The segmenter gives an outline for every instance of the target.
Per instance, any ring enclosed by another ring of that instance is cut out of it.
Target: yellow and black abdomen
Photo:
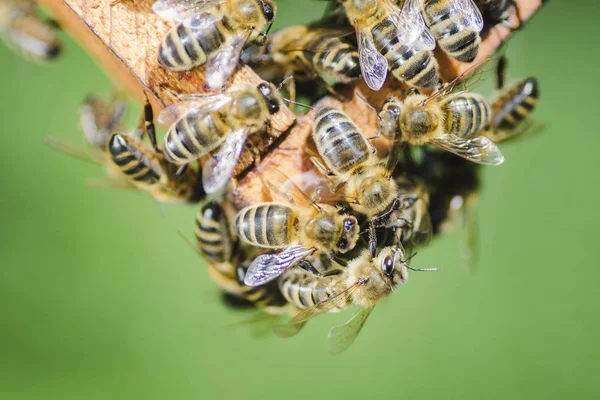
[[[473,93],[461,93],[450,97],[441,107],[444,113],[445,133],[452,134],[465,138],[469,138],[475,136],[482,131],[488,126],[491,116],[491,112],[490,107],[486,99],[481,95]]]
[[[237,214],[234,225],[237,236],[243,241],[252,245],[265,248],[283,248],[295,243],[298,220],[295,211],[290,207],[285,205],[274,203],[263,203],[244,208]]]
[[[304,46],[303,55],[318,73],[331,77],[337,81],[346,83],[359,78],[361,72],[360,70],[358,50],[338,37],[322,37],[314,32]]]
[[[205,12],[193,18],[189,21],[181,23],[167,32],[160,43],[158,51],[158,63],[165,68],[176,71],[185,71],[204,64],[210,56],[218,50],[225,40],[227,31],[223,21],[218,19],[212,12]]]
[[[133,183],[145,185],[154,185],[161,180],[162,173],[153,164],[153,160],[150,154],[150,149],[144,149],[144,145],[133,138],[117,134],[113,134],[108,145],[108,150],[112,161],[124,175],[133,181]]]
[[[164,141],[164,149],[167,160],[177,164],[186,164],[200,157],[217,148],[225,138],[225,134],[229,131],[223,119],[223,116],[218,112],[209,113],[205,111],[195,109],[190,111],[181,118],[167,131]]]
[[[330,107],[325,107],[320,110],[316,114],[313,126],[313,138],[319,153],[329,168],[335,172],[343,174],[352,171],[356,165],[360,165],[370,158],[371,154],[371,149],[366,139],[362,134],[354,123],[342,110]]]
[[[284,298],[299,309],[307,309],[325,301],[336,294],[335,289],[338,277],[334,276],[329,277],[317,276],[302,270],[296,269],[289,269],[283,274],[279,280],[279,288]],[[341,298],[336,303],[337,307],[331,311],[341,310],[346,304],[345,298]]]
[[[481,41],[480,32],[474,31],[462,23],[464,17],[456,12],[449,4],[451,0],[426,0],[423,5],[423,15],[433,35],[436,39],[439,46],[454,58],[462,62],[472,62],[477,55]]]
[[[513,130],[525,119],[529,116],[536,106],[539,95],[539,89],[538,82],[536,78],[531,77],[518,82],[503,93],[492,103],[492,122],[491,126],[492,130]]]
[[[395,24],[389,19],[385,19],[372,29],[372,33],[374,41],[376,47],[388,62],[388,68],[397,79],[408,83],[413,86],[420,87],[435,87],[440,81],[438,70],[438,65],[432,51],[426,50],[418,51],[400,43]]]
[[[233,240],[224,211],[220,205],[214,201],[209,201],[202,206],[196,216],[195,233],[198,246],[203,255],[209,260],[214,263],[222,263],[230,261],[233,249]]]

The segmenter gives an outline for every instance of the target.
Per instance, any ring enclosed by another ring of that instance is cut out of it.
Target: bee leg
[[[321,276],[323,274],[313,266],[312,263],[309,262],[305,260],[302,260],[298,265],[299,267],[312,274],[317,276]]]
[[[326,176],[335,176],[334,172],[326,168],[322,163],[317,157],[311,157],[310,160],[321,173]]]
[[[143,131],[146,135],[147,134],[154,149],[158,154],[160,151],[157,146],[156,131],[154,121],[154,117],[152,107],[146,95],[146,101],[144,106],[143,115],[143,122],[144,126]]]
[[[110,3],[110,7],[113,7],[124,1],[125,0],[115,0]]]
[[[507,64],[507,60],[506,55],[503,54],[500,58],[497,64],[496,71],[496,81],[497,89],[503,89],[505,84],[506,78]]]
[[[375,257],[376,255],[377,242],[377,238],[375,226],[373,219],[372,218],[369,222],[369,250],[372,257]]]
[[[180,166],[179,167],[176,172],[175,175],[178,176],[182,175],[187,169],[189,164],[185,164]]]

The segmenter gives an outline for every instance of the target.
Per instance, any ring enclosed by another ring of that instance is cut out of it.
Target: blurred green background
[[[27,63],[0,46],[0,112],[4,140],[0,150],[1,179],[0,356],[0,396],[5,399],[210,398],[268,399],[349,398],[353,397],[499,399],[599,398],[600,392],[599,246],[598,167],[598,33],[600,14],[596,1],[551,1],[508,45],[511,78],[536,75],[541,83],[541,100],[534,119],[546,125],[542,133],[502,147],[507,161],[499,168],[485,168],[479,212],[481,230],[479,271],[473,276],[459,258],[465,231],[458,230],[436,240],[432,246],[420,252],[415,266],[444,268],[438,273],[412,273],[410,282],[377,307],[352,349],[336,358],[325,353],[328,328],[346,319],[350,314],[319,316],[296,339],[252,339],[248,327],[227,327],[249,316],[223,307],[202,261],[177,234],[178,229],[191,233],[196,206],[161,206],[145,195],[89,188],[85,182],[88,177],[102,178],[103,170],[52,151],[41,142],[48,132],[83,146],[77,123],[77,107],[87,93],[109,93],[110,81],[78,46],[67,38],[64,58],[46,67]],[[315,1],[279,0],[278,26],[307,21],[322,14],[323,4]]]

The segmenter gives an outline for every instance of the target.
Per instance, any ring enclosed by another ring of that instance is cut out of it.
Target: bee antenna
[[[294,78],[294,76],[293,75],[289,75],[283,81],[282,80],[278,86],[277,85],[276,91],[279,92],[286,83],[290,80]]]
[[[438,271],[441,269],[439,268],[414,268],[410,266],[407,264],[405,264],[407,268],[413,271],[428,272]]]
[[[297,105],[302,107],[307,108],[311,110],[313,109],[313,107],[305,104],[293,101],[286,98],[282,98],[282,100],[283,100],[289,104]]]
[[[381,116],[380,116],[375,108],[369,103],[367,99],[362,96],[359,92],[355,92],[356,96],[360,98],[374,113],[376,117],[380,120],[381,120]]]

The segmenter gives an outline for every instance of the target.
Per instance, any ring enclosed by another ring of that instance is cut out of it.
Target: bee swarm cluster
[[[117,54],[123,63],[107,62],[108,69],[122,80],[123,87],[138,98],[149,98],[139,129],[125,134],[119,124],[124,105],[120,102],[106,103],[95,97],[87,99],[81,111],[82,126],[90,146],[89,157],[105,167],[117,186],[143,190],[162,202],[202,204],[194,225],[198,248],[209,264],[209,273],[231,305],[256,308],[273,317],[275,334],[291,337],[313,316],[357,306],[359,310],[347,323],[329,331],[329,351],[336,354],[346,349],[354,340],[375,305],[408,279],[408,270],[422,270],[411,266],[414,248],[426,246],[435,234],[451,229],[458,220],[470,220],[477,198],[479,165],[499,165],[505,160],[497,145],[524,133],[540,92],[535,77],[504,84],[505,60],[487,61],[494,49],[540,5],[541,1],[477,0],[331,0],[331,13],[312,24],[269,30],[277,13],[276,0],[134,0],[103,1],[91,8],[88,1],[65,0],[67,7],[52,8],[65,19],[67,29],[81,31],[79,15],[94,34],[81,40],[103,61]],[[499,94],[490,100],[472,90],[471,82],[492,65],[497,71]],[[162,142],[157,140],[152,111],[160,111],[157,121],[167,128]],[[309,102],[307,114],[293,114],[297,98]],[[64,152],[76,152],[56,138],[50,143]],[[55,6],[54,0],[42,0],[46,5]]]

